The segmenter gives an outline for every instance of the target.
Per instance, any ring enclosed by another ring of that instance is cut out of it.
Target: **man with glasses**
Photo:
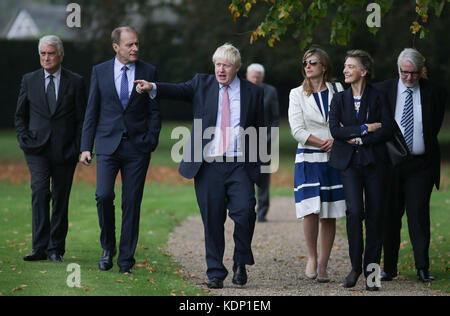
[[[256,203],[254,184],[260,184],[260,162],[257,148],[252,148],[252,144],[259,144],[258,129],[264,126],[264,94],[263,89],[237,76],[241,63],[240,51],[232,45],[227,43],[217,48],[212,58],[216,74],[198,74],[187,82],[178,84],[162,83],[152,83],[139,79],[136,90],[140,93],[149,91],[151,97],[166,98],[184,100],[192,103],[194,120],[190,142],[184,149],[184,155],[179,170],[180,174],[189,179],[194,178],[195,191],[204,227],[208,283],[207,286],[214,289],[223,288],[223,281],[229,273],[222,262],[225,248],[224,224],[228,213],[235,224],[233,237],[235,243],[233,273],[232,283],[241,286],[247,283],[246,265],[254,264],[251,245],[256,219],[255,207]],[[250,143],[241,135],[242,130],[256,130],[256,138]],[[206,138],[206,130],[215,132],[212,140]],[[200,120],[201,128],[196,125]]]
[[[402,223],[402,217],[406,209],[410,239],[413,247],[416,268],[419,280],[423,282],[429,282],[435,279],[429,271],[430,217],[430,198],[434,185],[439,190],[440,176],[440,150],[437,138],[443,119],[447,97],[446,91],[423,78],[424,58],[416,49],[408,48],[402,51],[398,58],[398,64],[399,78],[388,80],[378,85],[385,92],[394,116],[409,148],[411,159],[392,169],[390,184],[385,217],[383,242],[384,254],[384,269],[381,275],[381,280],[388,281],[397,276],[398,255],[400,244],[400,234]]]

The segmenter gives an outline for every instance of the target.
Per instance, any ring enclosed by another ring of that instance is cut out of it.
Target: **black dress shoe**
[[[357,272],[353,270],[352,270],[346,278],[345,277],[344,283],[344,287],[347,288],[351,288],[355,286],[357,282],[359,277],[361,274],[361,272]]]
[[[223,287],[223,280],[215,278],[212,279],[208,281],[207,287],[211,289],[222,289]]]
[[[113,258],[116,254],[116,249],[112,250],[104,250],[102,254],[102,257],[99,263],[99,266],[100,270],[105,271],[106,271],[110,270],[113,266]]]
[[[60,262],[60,263],[64,262],[64,260],[62,256],[60,254],[56,253],[51,253],[53,254],[50,254],[48,258],[52,261],[55,262]]]
[[[383,270],[380,275],[380,280],[383,281],[391,281],[397,276],[397,272],[393,273],[389,273]]]
[[[23,257],[23,260],[26,261],[36,261],[47,260],[47,254],[43,251],[33,251],[32,253]]]
[[[120,268],[120,271],[118,271],[122,274],[132,274],[132,268]]]
[[[434,277],[428,270],[423,269],[419,269],[417,272],[418,278],[421,282],[431,282],[436,279]]]
[[[244,264],[236,264],[236,262],[233,266],[233,270],[234,274],[232,281],[233,284],[242,286],[246,284],[247,282],[247,274],[246,269]]]

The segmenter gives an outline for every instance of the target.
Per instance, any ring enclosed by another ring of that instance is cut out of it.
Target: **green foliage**
[[[346,46],[356,29],[364,23],[366,19],[361,19],[361,12],[365,13],[367,5],[375,1],[357,0],[332,0],[328,1],[318,0],[307,1],[303,0],[287,0],[283,1],[271,0],[232,0],[229,9],[235,21],[241,17],[248,17],[252,8],[259,4],[269,4],[265,19],[250,36],[251,44],[261,37],[266,38],[269,46],[273,47],[288,30],[288,26],[294,25],[292,33],[293,38],[300,38],[300,49],[304,50],[313,40],[313,32],[325,21],[327,16],[334,16],[331,26],[330,35],[330,44]],[[415,34],[419,33],[420,39],[424,38],[428,31],[425,25],[428,19],[428,13],[432,7],[437,17],[442,14],[445,4],[450,0],[416,0],[416,8],[417,18],[410,27],[410,33]],[[391,9],[393,5],[393,0],[377,0],[376,3],[380,5],[381,11],[381,17],[385,16]],[[376,34],[379,28],[372,27],[369,32]]]

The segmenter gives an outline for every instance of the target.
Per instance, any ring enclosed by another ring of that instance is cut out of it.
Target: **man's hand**
[[[135,80],[134,82],[136,85],[136,91],[140,94],[141,94],[145,92],[151,91],[153,88],[153,84],[144,80]]]
[[[92,155],[90,151],[85,151],[81,153],[80,162],[87,166],[89,166],[91,162],[92,158]]]

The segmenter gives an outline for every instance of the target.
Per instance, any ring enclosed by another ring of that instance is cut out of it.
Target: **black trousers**
[[[235,224],[233,237],[235,245],[233,259],[235,263],[250,265],[255,264],[251,246],[255,226],[256,216],[255,208],[256,202],[254,184],[250,179],[243,163],[231,162],[216,162],[208,163],[204,162],[195,179],[195,189],[204,227],[207,270],[207,275],[209,279],[217,278],[222,280],[226,278],[228,272],[223,263],[223,258],[225,247],[224,226],[227,216],[226,210]]]
[[[358,272],[364,272],[365,277],[373,271],[367,271],[368,264],[380,264],[382,245],[382,223],[385,194],[385,167],[378,165],[370,165],[362,167],[351,167],[341,172],[341,178],[344,188],[347,207],[346,216],[346,220],[350,259],[352,265],[352,269]],[[365,223],[365,246],[364,248],[363,226],[363,220]]]
[[[25,157],[31,176],[32,204],[32,246],[34,251],[45,251],[49,254],[56,253],[62,255],[65,253],[65,242],[68,231],[68,210],[69,200],[75,169],[77,164],[76,160],[69,162],[57,162],[52,158],[51,149],[48,144],[41,154],[31,155],[26,153]],[[50,201],[51,203],[51,218],[50,215]]]
[[[257,206],[257,215],[259,220],[264,219],[267,215],[269,209],[270,203],[270,180],[271,174],[269,173],[261,173],[260,176],[260,184],[257,188],[258,203]]]
[[[97,207],[101,232],[100,239],[103,250],[113,250],[116,246],[115,208],[114,203],[115,196],[114,189],[115,183],[119,170],[121,174],[122,186],[122,221],[118,262],[119,267],[124,268],[130,268],[134,266],[135,262],[134,256],[138,240],[139,230],[139,224],[141,204],[146,175],[150,160],[150,154],[144,154],[136,149],[128,140],[122,140],[117,150],[111,155],[97,155],[97,186],[96,193]]]
[[[389,193],[387,201],[388,207],[384,219],[383,228],[384,270],[389,273],[397,273],[398,256],[401,239],[402,218],[406,209],[410,239],[413,249],[415,261],[415,265],[417,269],[429,269],[430,220],[430,200],[433,187],[433,170],[426,156],[419,156],[394,169],[390,170]]]

